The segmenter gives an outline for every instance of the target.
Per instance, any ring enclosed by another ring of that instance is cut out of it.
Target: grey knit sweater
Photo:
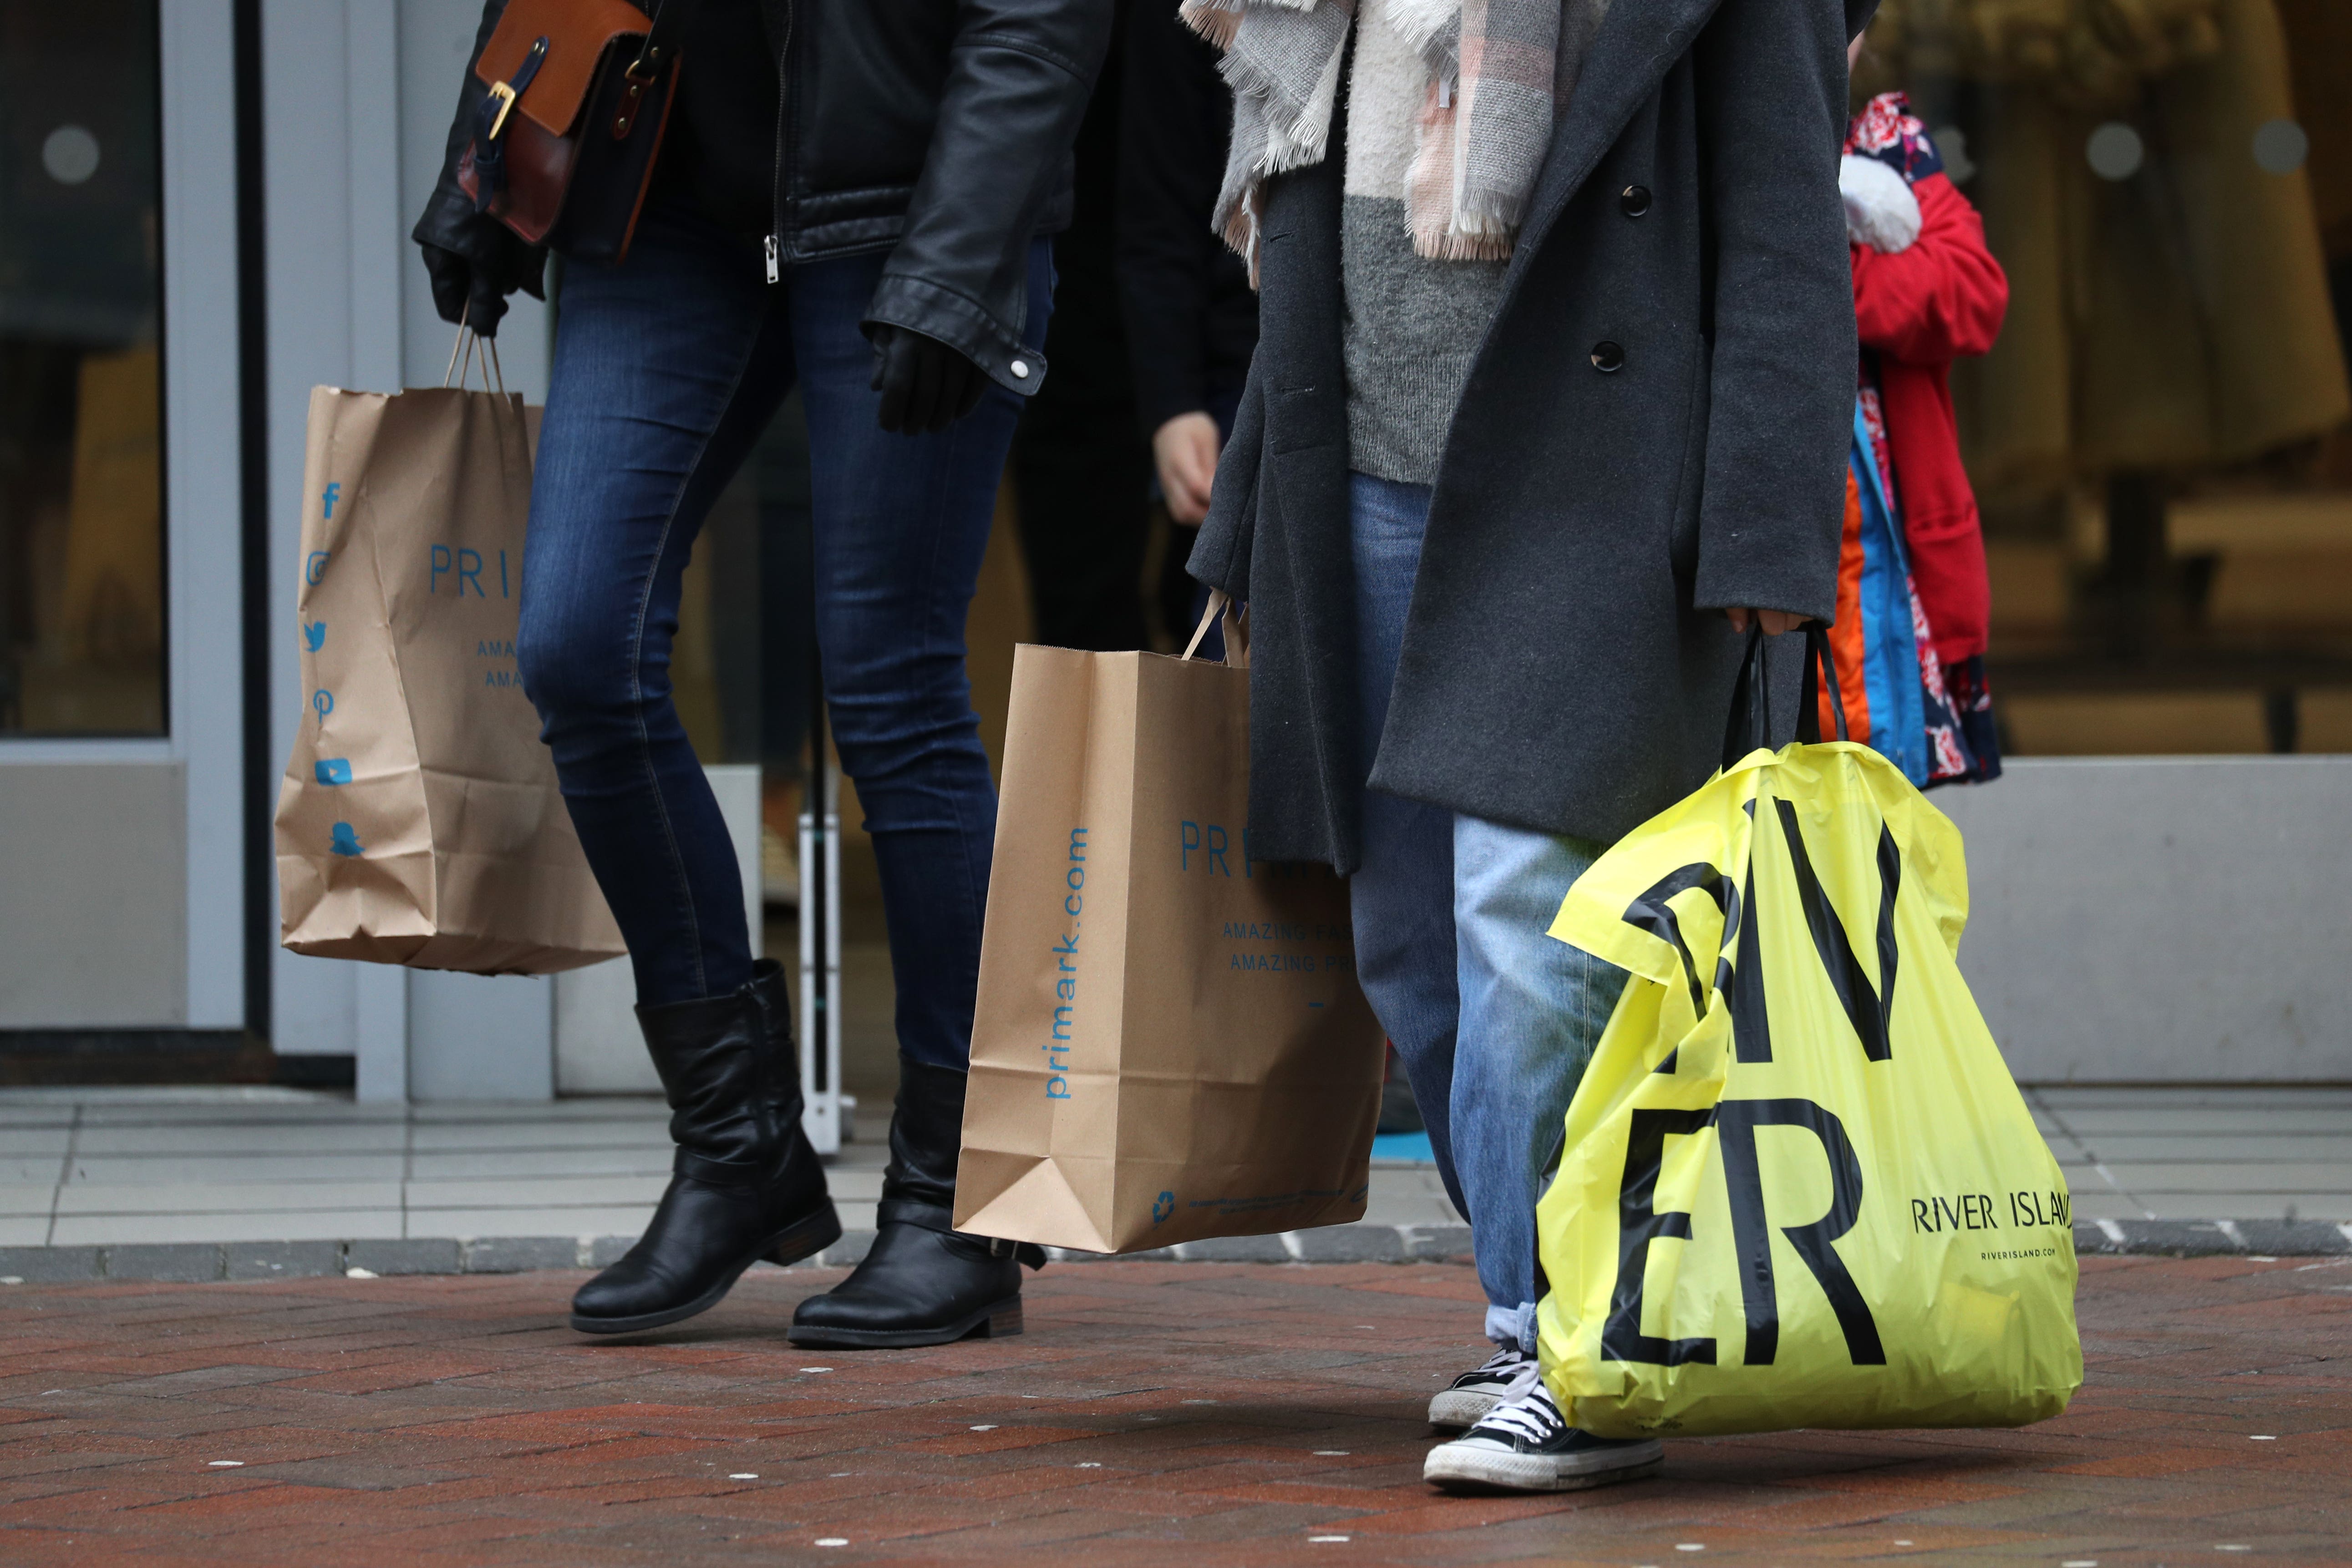
[[[1404,194],[1428,79],[1427,67],[1389,25],[1385,0],[1361,0],[1346,99],[1344,199],[1341,239],[1342,327],[1351,468],[1378,478],[1417,484],[1433,482],[1447,430],[1473,358],[1498,303],[1506,262],[1435,260],[1414,255],[1408,231]]]

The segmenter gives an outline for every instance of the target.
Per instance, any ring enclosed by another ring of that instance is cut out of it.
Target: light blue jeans
[[[1533,1353],[1538,1279],[1534,1206],[1560,1147],[1565,1113],[1624,983],[1624,972],[1546,935],[1568,889],[1605,846],[1510,827],[1367,789],[1362,799],[1362,862],[1349,883],[1360,978],[1376,1013],[1402,1056],[1450,1198],[1471,1223],[1476,1268],[1487,1298],[1486,1337]],[[1350,500],[1361,722],[1369,761],[1385,723],[1432,492],[1427,489],[1352,473]]]

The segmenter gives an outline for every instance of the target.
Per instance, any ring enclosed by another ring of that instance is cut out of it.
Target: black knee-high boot
[[[902,1060],[900,1081],[890,1132],[892,1161],[886,1171],[875,1243],[851,1277],[831,1291],[802,1301],[788,1336],[794,1345],[853,1348],[907,1347],[943,1343],[971,1335],[1000,1337],[1022,1331],[1021,1267],[1043,1268],[1045,1256],[1038,1247],[963,1235],[952,1229],[951,1216],[966,1084],[965,1072]]]
[[[803,1103],[789,1001],[779,965],[762,960],[752,981],[730,995],[638,1010],[639,1019],[672,1110],[670,1132],[677,1147],[672,1181],[646,1232],[624,1258],[580,1289],[573,1300],[572,1326],[586,1332],[614,1333],[649,1329],[688,1318],[718,1303],[750,1264],[762,1258],[786,1264],[819,1252],[842,1235],[820,1161],[801,1128]]]

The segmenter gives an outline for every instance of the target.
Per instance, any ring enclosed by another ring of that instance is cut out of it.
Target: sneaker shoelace
[[[1538,1447],[1548,1446],[1564,1436],[1569,1427],[1541,1380],[1537,1363],[1530,1358],[1522,1375],[1515,1378],[1507,1397],[1475,1426],[1472,1433],[1520,1437]]]
[[[1516,1386],[1523,1369],[1536,1365],[1534,1361],[1515,1346],[1507,1346],[1500,1349],[1485,1363],[1472,1372],[1456,1380],[1456,1387],[1480,1381],[1499,1380]]]

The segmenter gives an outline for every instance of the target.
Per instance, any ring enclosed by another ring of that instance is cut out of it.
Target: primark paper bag
[[[444,388],[381,395],[314,388],[308,424],[299,610],[305,713],[281,787],[275,825],[284,945],[299,952],[485,973],[555,972],[603,961],[625,949],[585,861],[515,668],[519,590],[530,487],[532,432],[520,395]]]
[[[1138,653],[1099,654],[1024,646],[1016,654],[1000,816],[985,931],[954,1223],[973,1234],[1108,1253],[1354,1221],[1363,1215],[1383,1066],[1383,1035],[1355,980],[1346,886],[1326,868],[1256,862],[1247,853],[1248,677],[1245,668]],[[1241,648],[1240,627],[1227,621],[1228,647]]]

